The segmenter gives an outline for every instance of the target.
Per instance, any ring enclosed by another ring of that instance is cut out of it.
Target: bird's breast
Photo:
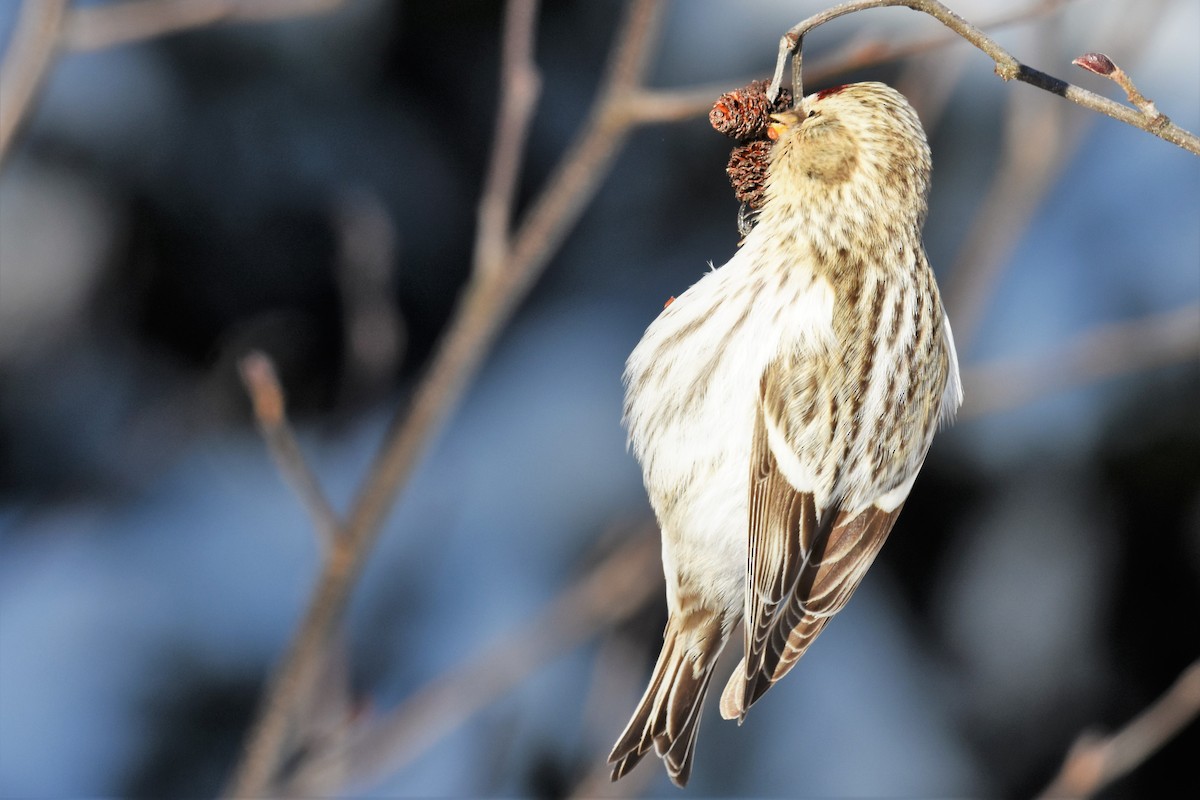
[[[729,264],[710,272],[669,305],[649,327],[627,362],[626,420],[634,453],[641,462],[652,498],[657,491],[666,502],[727,468],[742,477],[728,490],[745,497],[744,479],[761,379],[767,365],[785,349],[816,351],[827,346],[832,335],[833,293],[828,282],[802,266],[773,258],[756,258],[744,247]]]

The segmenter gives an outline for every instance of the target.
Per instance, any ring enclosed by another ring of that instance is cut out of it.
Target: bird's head
[[[837,86],[807,96],[798,107],[772,116],[767,135],[775,141],[770,158],[765,203],[769,208],[775,198],[788,204],[846,199],[868,204],[888,200],[914,212],[923,221],[931,166],[928,143],[915,111],[901,94],[883,83],[871,82]]]

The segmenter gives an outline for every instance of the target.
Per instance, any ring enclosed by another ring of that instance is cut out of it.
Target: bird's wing
[[[944,349],[947,360],[947,376],[945,386],[940,402],[938,416],[940,426],[945,427],[952,423],[954,418],[964,399],[955,345],[953,335],[948,317],[943,311],[942,326],[944,341]]]
[[[749,706],[789,670],[828,621],[845,604],[881,548],[901,508],[885,511],[873,505],[852,515],[835,506],[818,508],[813,491],[822,470],[813,453],[834,448],[812,446],[811,431],[830,431],[831,420],[814,406],[825,405],[817,394],[816,382],[797,375],[796,364],[776,362],[763,375],[751,451],[749,502],[749,537],[744,630],[745,656],[741,670],[735,673],[722,698],[721,711],[726,718],[743,718]]]

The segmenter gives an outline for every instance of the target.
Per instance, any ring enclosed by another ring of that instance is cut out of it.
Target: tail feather
[[[664,637],[664,644],[647,689],[625,730],[619,738],[608,759],[613,766],[612,779],[617,780],[632,770],[652,747],[662,760],[673,783],[681,787],[685,786],[690,776],[693,755],[703,704],[717,659],[724,645],[727,634],[714,614],[690,614],[680,624],[673,615]]]

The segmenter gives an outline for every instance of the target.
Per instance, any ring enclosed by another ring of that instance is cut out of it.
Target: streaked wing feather
[[[779,373],[774,364],[764,372],[752,443],[749,497],[749,530],[742,686],[724,712],[744,718],[745,712],[771,685],[789,671],[831,617],[844,606],[880,550],[901,509],[885,512],[873,505],[852,516],[835,506],[818,510],[812,492],[797,490],[784,476],[767,434],[768,415],[798,416],[797,402],[812,402],[807,397],[779,397],[786,390],[772,382]],[[778,430],[795,431],[794,419],[771,420]]]
[[[814,559],[806,563],[787,605],[779,614],[771,643],[777,647],[775,666],[769,682],[776,682],[787,673],[821,631],[830,618],[844,607],[880,551],[902,508],[902,504],[888,513],[873,505],[853,516],[842,511],[838,514],[824,544],[824,551],[819,560]]]
[[[742,696],[737,704],[741,716],[771,680],[777,656],[786,640],[774,644],[771,640],[777,636],[777,620],[799,578],[805,557],[817,530],[817,515],[812,493],[797,491],[784,476],[770,447],[764,417],[764,406],[759,403],[752,441],[749,505],[749,533],[744,638],[743,685]],[[771,369],[763,376],[763,392],[768,391]]]

